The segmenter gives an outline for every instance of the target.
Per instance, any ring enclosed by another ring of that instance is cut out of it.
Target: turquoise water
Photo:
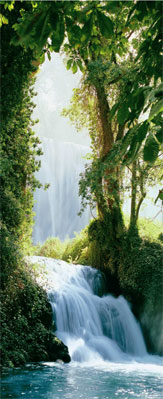
[[[51,363],[44,363],[28,365],[22,369],[18,368],[14,370],[4,373],[2,377],[2,385],[1,398],[4,399],[59,399],[144,399],[159,399],[163,398],[163,371],[161,365],[161,359],[157,358],[157,364],[141,363],[132,362],[128,364],[119,364],[107,362],[103,362],[99,365],[78,363],[73,362],[69,364]]]

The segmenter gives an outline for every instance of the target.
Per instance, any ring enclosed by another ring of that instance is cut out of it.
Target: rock
[[[68,351],[68,347],[59,339],[52,333],[49,333],[47,345],[47,350],[50,362],[51,361],[57,361],[59,360],[64,362],[65,363],[69,363],[71,360],[71,358]]]

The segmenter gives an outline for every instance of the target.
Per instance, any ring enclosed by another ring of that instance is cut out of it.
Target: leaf
[[[137,140],[139,143],[143,143],[142,142],[145,138],[148,131],[149,125],[146,121],[138,128],[137,139]]]
[[[74,59],[69,59],[67,62],[66,68],[67,68],[68,71],[71,67],[73,60]]]
[[[85,71],[84,70],[84,67],[81,61],[81,59],[80,61],[78,58],[77,63],[79,67],[81,72]]]
[[[77,69],[77,65],[75,61],[74,60],[72,67],[72,71],[74,75],[76,73],[78,68]]]
[[[119,106],[119,103],[118,103],[114,104],[114,105],[111,110],[109,118],[112,119],[114,116]]]
[[[144,140],[148,131],[149,126],[147,122],[144,122],[144,123],[139,126],[141,127],[138,126],[132,139],[129,150],[128,151],[123,162],[123,165],[127,165],[134,161],[135,160],[137,156],[143,140]]]
[[[156,204],[158,199],[160,199],[163,203],[163,189],[159,190],[159,192],[154,202],[154,204]]]
[[[45,59],[45,53],[43,53],[40,58],[39,63],[42,64],[44,63]]]
[[[97,10],[97,16],[99,28],[102,36],[103,36],[107,38],[113,37],[112,36],[114,32],[114,27],[113,23],[110,18],[101,12]]]
[[[145,162],[152,163],[154,163],[156,161],[159,151],[159,145],[154,138],[153,135],[151,135],[147,137],[144,148],[143,153],[143,157]]]
[[[159,113],[163,111],[163,101],[162,99],[160,100],[152,106],[149,116],[149,118],[147,119],[152,120],[154,116],[158,115]]]
[[[119,124],[121,125],[127,120],[130,113],[128,108],[128,104],[126,103],[124,103],[120,108],[117,115],[117,119]]]
[[[133,160],[135,160],[141,145],[136,139],[135,136],[134,138],[127,153],[126,154],[122,163],[122,165],[128,165],[133,162],[135,161]]]
[[[64,32],[65,30],[63,17],[61,16],[57,24],[56,30],[53,33],[51,37],[52,41],[52,47],[55,52],[59,52],[59,51],[64,39]]]
[[[51,55],[49,51],[47,51],[47,55],[50,62],[51,60]]]
[[[157,141],[158,140],[160,144],[163,144],[163,132],[161,128],[156,134],[155,136]]]

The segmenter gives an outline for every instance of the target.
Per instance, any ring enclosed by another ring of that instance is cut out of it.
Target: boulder
[[[68,351],[68,347],[59,339],[52,333],[49,333],[47,345],[47,350],[50,362],[51,361],[55,361],[60,360],[64,362],[65,363],[69,363],[71,360],[71,358]]]

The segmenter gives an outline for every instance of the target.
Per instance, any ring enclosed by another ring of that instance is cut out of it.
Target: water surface
[[[4,373],[2,377],[2,390],[1,395],[2,399],[18,399],[22,398],[27,399],[138,399],[161,399],[163,396],[163,370],[161,366],[161,359],[157,357],[157,364],[144,364],[135,362],[131,362],[127,364],[120,364],[104,362],[98,365],[78,363],[73,362],[69,364],[51,363],[44,363],[28,365],[22,369],[18,368],[12,371]]]

